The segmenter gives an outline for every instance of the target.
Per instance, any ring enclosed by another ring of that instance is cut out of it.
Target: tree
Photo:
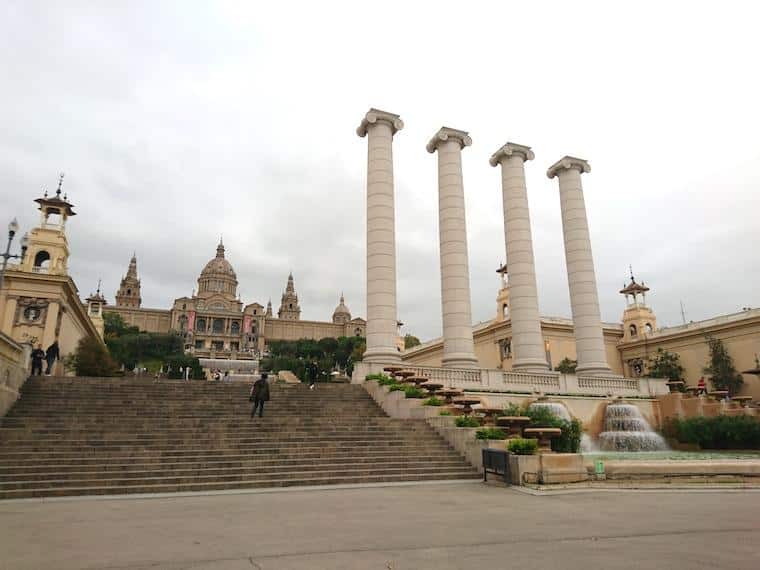
[[[555,368],[555,370],[560,372],[563,374],[575,374],[577,366],[577,360],[573,360],[568,357],[564,357]]]
[[[735,369],[732,358],[729,354],[721,340],[706,335],[710,353],[710,359],[709,364],[702,370],[711,376],[711,382],[716,390],[728,390],[729,395],[735,395],[740,389],[743,382],[743,377]]]
[[[648,365],[648,376],[655,378],[664,378],[671,381],[678,381],[683,380],[684,369],[680,362],[680,358],[678,354],[671,353],[659,347],[657,353],[650,358]],[[682,386],[682,392],[686,388]]]
[[[92,337],[81,337],[74,353],[70,355],[64,362],[67,369],[74,371],[77,376],[108,377],[116,374],[117,366],[111,357],[107,348],[99,339]]]
[[[409,349],[421,344],[419,338],[410,334],[406,334],[404,337],[404,345],[405,349]]]

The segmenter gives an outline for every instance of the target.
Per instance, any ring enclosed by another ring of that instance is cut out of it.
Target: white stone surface
[[[530,220],[525,177],[524,161],[534,159],[534,154],[529,147],[508,142],[492,155],[489,162],[494,168],[501,164],[504,225],[507,264],[509,277],[510,307],[510,316],[512,332],[513,370],[518,371],[541,372],[549,369],[546,357],[540,322]]]
[[[367,184],[367,323],[365,360],[369,362],[399,362],[400,358],[396,345],[397,322],[394,185],[393,172],[392,142],[394,134],[403,128],[403,123],[398,115],[374,109],[368,111],[356,131],[359,136],[368,138]]]
[[[566,156],[547,169],[548,178],[558,177],[563,228],[564,244],[578,365],[576,370],[579,375],[598,375],[611,374],[606,358],[601,322],[596,279],[581,178],[581,173],[591,172],[587,160]]]
[[[442,127],[429,142],[426,148],[431,153],[438,152],[439,222],[443,331],[444,341],[442,363],[444,367],[473,368],[477,366],[472,331],[471,305],[464,197],[461,160],[461,149],[473,143],[467,133],[463,131]]]

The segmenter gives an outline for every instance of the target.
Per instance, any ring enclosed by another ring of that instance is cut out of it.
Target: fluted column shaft
[[[471,140],[465,132],[442,128],[426,147],[430,153],[438,151],[439,219],[439,226],[443,331],[443,350],[442,365],[446,367],[477,368],[472,331],[471,305],[464,197],[461,158],[461,148],[471,145]]]
[[[492,156],[490,162],[492,166],[501,165],[505,245],[509,278],[510,300],[510,318],[512,334],[511,346],[514,357],[512,367],[514,371],[544,372],[549,369],[546,357],[540,321],[530,219],[525,176],[524,161],[533,159],[534,155],[529,147],[508,143]]]
[[[397,327],[395,226],[394,188],[392,146],[393,135],[404,126],[398,115],[370,109],[357,131],[358,136],[368,136],[367,183],[367,308],[366,349],[363,359],[369,362],[399,362],[400,356],[396,345]]]
[[[596,279],[581,178],[581,172],[590,172],[590,167],[586,161],[572,157],[565,157],[548,169],[547,176],[558,178],[567,270],[577,356],[577,374],[612,374],[607,362],[602,329]]]

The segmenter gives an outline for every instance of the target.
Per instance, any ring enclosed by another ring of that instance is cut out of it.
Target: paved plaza
[[[303,569],[370,569],[561,568],[569,570],[579,568],[708,568],[757,569],[760,565],[760,493],[753,491],[716,491],[588,492],[535,497],[512,489],[477,482],[340,489],[318,489],[160,498],[45,501],[7,501],[0,503],[0,569],[170,569],[174,570]]]

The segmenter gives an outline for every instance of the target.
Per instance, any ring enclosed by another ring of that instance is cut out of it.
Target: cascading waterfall
[[[648,423],[641,414],[637,406],[624,403],[610,403],[606,409],[604,419],[604,430],[599,436],[599,446],[602,451],[656,451],[669,449],[664,439],[658,434],[652,430]]]

